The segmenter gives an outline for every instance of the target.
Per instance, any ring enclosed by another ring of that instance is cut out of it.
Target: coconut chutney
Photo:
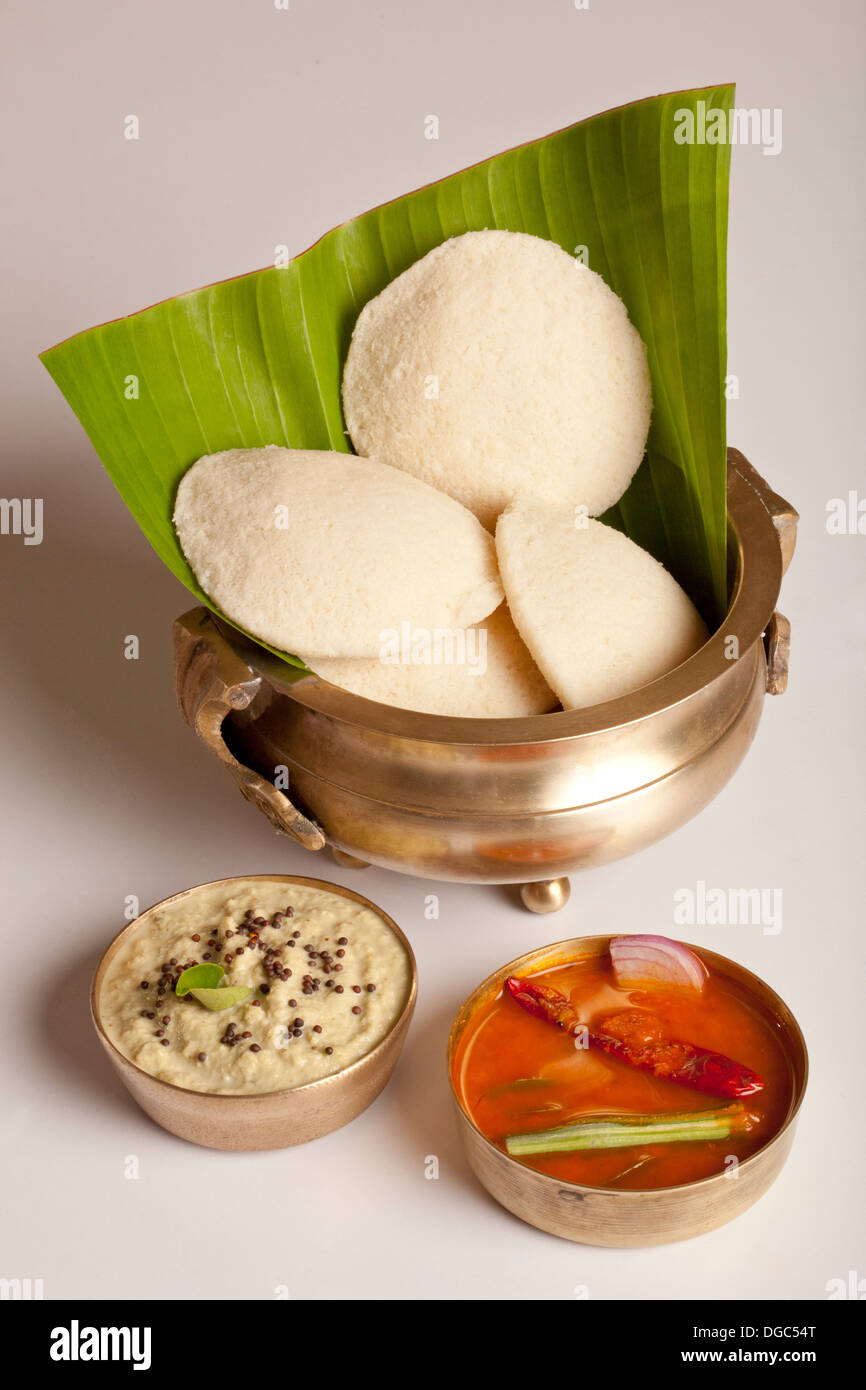
[[[205,886],[148,911],[119,947],[105,975],[97,1005],[106,1036],[125,1057],[153,1076],[187,1089],[225,1095],[256,1094],[296,1087],[339,1071],[368,1054],[385,1037],[399,1017],[411,992],[412,970],[408,953],[385,919],[372,908],[327,890],[279,881],[249,879]],[[225,986],[248,986],[252,992],[244,1004],[218,1011],[207,1008],[191,994],[178,998],[174,986],[185,967],[209,961],[225,967]]]

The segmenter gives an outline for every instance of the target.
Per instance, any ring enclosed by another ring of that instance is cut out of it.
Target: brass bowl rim
[[[635,691],[595,705],[528,716],[492,719],[423,713],[377,702],[341,689],[313,674],[299,671],[294,679],[286,663],[215,613],[211,617],[233,650],[275,689],[320,715],[373,732],[423,742],[481,746],[547,743],[610,730],[640,721],[684,702],[730,670],[736,664],[726,652],[728,637],[738,636],[741,659],[761,637],[777,603],[783,572],[782,554],[773,518],[757,492],[729,459],[727,475],[727,503],[729,546],[733,546],[738,561],[727,612],[706,643],[680,666]]]
[[[479,1127],[459,1096],[453,1080],[453,1062],[460,1019],[466,1014],[465,1026],[474,1011],[469,1009],[475,999],[515,969],[533,957],[554,952],[563,947],[610,942],[612,935],[599,935],[569,938],[524,953],[488,975],[467,997],[457,1010],[449,1035],[447,1047],[447,1070],[452,1099],[460,1114],[489,1150],[512,1166],[516,1172],[541,1180],[546,1184],[586,1194],[600,1193],[636,1200],[646,1200],[654,1195],[691,1192],[725,1179],[725,1173],[718,1173],[684,1183],[645,1189],[622,1189],[606,1186],[582,1184],[531,1168],[496,1145]],[[803,1077],[799,1086],[795,1082],[790,1106],[784,1122],[760,1148],[738,1164],[740,1170],[752,1165],[778,1143],[797,1118],[806,1092],[809,1078],[809,1055],[802,1029],[793,1012],[777,992],[759,976],[737,962],[714,951],[682,941],[712,968],[730,965],[743,975],[750,989],[753,981],[775,1003],[779,1004],[791,1021],[794,1040],[803,1051]]]
[[[179,891],[151,905],[117,933],[102,953],[93,975],[90,991],[91,1018],[100,1039],[113,1055],[150,1082],[198,1102],[246,1102],[250,1107],[278,1097],[309,1095],[315,1088],[325,1088],[328,1083],[343,1082],[352,1072],[369,1065],[411,1015],[417,999],[418,981],[417,962],[411,944],[405,934],[389,914],[369,899],[353,890],[323,879],[296,875],[259,873],[210,880]],[[105,973],[120,946],[151,913],[204,889],[251,881],[278,882],[327,890],[366,906],[383,918],[406,952],[410,967],[410,985],[403,1007],[384,1035],[370,1051],[338,1071],[294,1087],[284,1087],[274,1091],[234,1094],[222,1094],[183,1087],[157,1076],[140,1066],[119,1049],[108,1034],[102,1021],[99,996]]]

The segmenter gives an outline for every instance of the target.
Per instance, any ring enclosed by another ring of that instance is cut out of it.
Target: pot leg
[[[335,847],[332,847],[332,855],[335,862],[340,866],[344,868],[355,869],[361,869],[369,867],[369,863],[346,852]]]
[[[521,886],[520,892],[523,903],[531,912],[545,914],[558,911],[566,905],[570,896],[570,881],[565,876],[549,880],[527,883]]]

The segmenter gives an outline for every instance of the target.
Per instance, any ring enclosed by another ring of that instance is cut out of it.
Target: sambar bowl
[[[528,952],[494,972],[469,996],[457,1014],[448,1042],[448,1074],[460,1137],[470,1168],[486,1191],[509,1212],[542,1231],[582,1244],[624,1248],[646,1247],[685,1240],[722,1226],[750,1208],[768,1189],[782,1170],[793,1143],[796,1121],[807,1085],[808,1055],[801,1029],[787,1005],[764,981],[730,959],[703,948],[690,946],[712,971],[724,974],[744,989],[776,1029],[791,1071],[791,1099],[784,1122],[768,1142],[736,1166],[735,1175],[725,1172],[679,1185],[641,1190],[597,1187],[566,1181],[533,1169],[505,1152],[483,1134],[468,1113],[453,1082],[453,1062],[463,1033],[476,1008],[502,990],[508,975],[526,976],[582,958],[597,958],[609,952],[610,936],[572,938]]]
[[[233,877],[198,885],[169,897],[147,909],[117,935],[105,951],[96,970],[91,989],[91,1015],[99,1040],[123,1085],[150,1118],[176,1136],[208,1148],[247,1151],[286,1148],[316,1139],[343,1127],[369,1107],[387,1084],[399,1057],[413,1015],[417,994],[417,965],[409,940],[386,912],[366,898],[341,885],[318,879],[279,874],[262,874]],[[318,888],[351,900],[371,909],[386,923],[406,953],[410,971],[410,987],[402,1009],[383,1038],[371,1051],[338,1072],[295,1087],[258,1094],[225,1095],[191,1090],[152,1075],[125,1056],[112,1041],[103,1024],[100,1011],[100,994],[107,970],[119,949],[147,924],[147,918],[159,910],[210,888],[225,888],[227,894],[237,884],[257,881]]]

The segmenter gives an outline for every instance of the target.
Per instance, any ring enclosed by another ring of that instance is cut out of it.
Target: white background
[[[267,0],[76,0],[53,6],[20,2],[5,6],[9,73],[4,80],[5,193],[12,196],[4,256],[3,495],[45,498],[45,541],[38,547],[0,536],[4,574],[3,747],[3,1159],[6,1212],[0,1276],[43,1278],[46,1296],[270,1299],[283,1283],[293,1297],[571,1299],[585,1285],[591,1298],[825,1297],[827,1281],[866,1271],[862,1234],[863,1076],[863,626],[866,537],[827,535],[826,501],[865,486],[862,447],[863,315],[863,14],[857,1],[591,0],[588,12],[565,0],[293,1],[287,14]],[[179,292],[269,263],[278,242],[297,253],[339,220],[477,160],[627,100],[673,89],[738,80],[737,105],[783,109],[783,151],[734,150],[730,237],[729,364],[742,393],[729,407],[729,437],[803,514],[798,551],[779,606],[794,621],[790,690],[768,703],[755,745],[734,781],[693,824],[631,860],[577,878],[570,906],[557,918],[531,917],[500,889],[440,885],[440,921],[423,920],[423,897],[436,886],[372,869],[356,876],[276,838],[180,720],[173,701],[170,622],[191,600],[150,551],[35,353],[69,334]],[[443,1062],[448,1025],[460,1001],[488,971],[529,947],[578,932],[672,930],[672,893],[702,879],[712,886],[782,888],[785,925],[776,937],[756,927],[695,928],[690,935],[766,976],[800,1017],[812,1055],[812,1077],[793,1155],[774,1189],[734,1225],[683,1245],[628,1253],[581,1247],[535,1232],[497,1207],[474,1182],[457,1147]],[[412,936],[422,977],[418,1012],[400,1067],[385,1095],[354,1125],[305,1148],[254,1156],[208,1153],[166,1135],[138,1112],[104,1062],[87,1020],[87,982],[100,951],[121,924],[126,894],[146,904],[200,880],[265,870],[313,873],[351,884],[381,903]],[[140,635],[141,660],[123,660],[123,637]],[[122,138],[127,113],[141,119],[140,142]],[[440,116],[439,142],[424,140],[425,115]],[[424,1180],[425,1155],[439,1157],[439,1181]],[[138,1181],[123,1177],[128,1154],[140,1160]]]

